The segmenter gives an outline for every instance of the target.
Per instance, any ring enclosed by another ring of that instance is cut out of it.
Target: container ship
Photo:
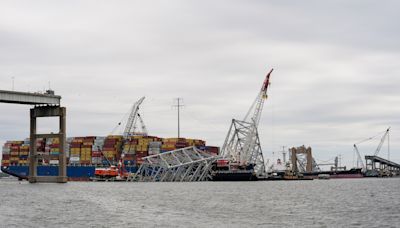
[[[148,156],[191,146],[195,146],[216,156],[219,152],[219,147],[207,146],[204,140],[197,139],[175,138],[162,138],[154,136],[130,136],[125,138],[121,135],[111,135],[106,137],[96,136],[75,137],[67,138],[65,151],[67,158],[67,176],[70,181],[87,181],[95,177],[96,169],[103,167],[118,166],[122,165],[127,173],[135,173],[142,162],[142,158]],[[29,176],[29,154],[30,142],[28,138],[22,141],[7,141],[2,148],[2,155],[1,170],[5,173],[21,178]],[[57,138],[37,139],[37,153],[41,155],[38,164],[37,171],[40,176],[58,176],[59,139]]]

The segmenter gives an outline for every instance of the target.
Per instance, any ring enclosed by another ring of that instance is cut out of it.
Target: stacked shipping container
[[[104,144],[105,138],[106,137],[96,137],[93,142],[92,149],[92,164],[96,165],[100,165],[103,163],[103,159],[102,152]]]
[[[80,164],[81,152],[81,148],[83,141],[84,138],[82,137],[74,137],[76,138],[71,138],[67,139],[67,143],[68,142],[70,141],[69,146],[70,144],[70,156],[69,160],[70,164]]]
[[[68,138],[67,140],[66,153],[68,158],[69,164],[76,165],[108,165],[107,160],[116,165],[122,156],[125,165],[131,166],[140,165],[142,162],[142,158],[150,155],[154,155],[190,146],[195,146],[200,149],[207,151],[216,156],[219,152],[219,148],[207,146],[205,141],[196,139],[176,138],[161,138],[153,136],[131,136],[124,142],[122,135],[113,135],[105,137],[98,137],[92,136]],[[2,163],[3,166],[16,165],[27,165],[29,153],[29,138],[24,141],[7,141],[2,149],[3,154]],[[36,144],[38,153],[43,155],[43,159],[38,161],[43,165],[49,164],[52,165],[58,165],[59,149],[59,140],[56,138],[49,139],[38,139]]]
[[[123,137],[119,135],[113,135],[106,137],[104,141],[103,149],[102,151],[104,156],[112,163],[116,163],[118,160],[121,154],[122,145],[122,141]]]

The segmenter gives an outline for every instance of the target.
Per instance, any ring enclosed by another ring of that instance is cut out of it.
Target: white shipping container
[[[136,154],[136,151],[134,150],[128,150],[130,151],[126,150],[123,150],[123,153],[128,154]]]
[[[58,165],[59,164],[59,160],[51,160],[50,159],[49,164],[54,165]]]
[[[150,156],[151,155],[159,154],[161,150],[158,148],[150,148],[148,152]]]
[[[80,161],[80,157],[70,157],[70,162],[79,162]]]
[[[99,149],[102,150],[103,149],[103,145],[93,145],[92,147],[92,151],[99,151]]]
[[[159,141],[155,142],[150,142],[149,144],[149,148],[160,148],[162,144],[162,142],[157,142]]]
[[[100,164],[102,161],[103,160],[99,157],[93,157],[92,160],[92,164]]]

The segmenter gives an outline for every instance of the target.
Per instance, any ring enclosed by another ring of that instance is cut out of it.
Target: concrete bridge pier
[[[68,179],[67,177],[66,164],[65,144],[66,142],[66,108],[57,106],[36,106],[30,110],[30,150],[29,175],[28,179],[30,183],[44,182],[59,183],[66,183]],[[37,150],[37,138],[59,138],[59,150],[60,152],[58,157],[59,165],[58,176],[38,176],[37,172],[38,160],[39,158],[43,158],[44,155],[38,155]],[[37,134],[37,119],[42,117],[59,117],[59,132],[54,134],[55,133],[45,134]]]

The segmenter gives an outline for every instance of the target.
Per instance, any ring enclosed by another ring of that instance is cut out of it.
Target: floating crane
[[[358,168],[362,168],[362,172],[363,171],[365,170],[365,166],[363,161],[361,155],[357,146],[357,144],[355,144],[353,145],[354,149],[354,150],[357,156],[357,162],[356,167]],[[360,144],[359,142],[358,144]]]
[[[142,118],[139,113],[139,108],[140,106],[143,102],[145,98],[146,97],[143,97],[133,104],[128,120],[123,133],[124,138],[127,138],[132,135],[148,135],[147,130]],[[141,132],[138,132],[136,131],[137,127],[137,122],[139,121],[141,125]]]
[[[390,126],[385,132],[381,139],[381,140],[374,154],[374,156],[377,156],[379,153],[387,137],[388,138],[389,138]],[[388,149],[389,151],[389,148]]]
[[[151,182],[176,181],[180,182],[185,181],[203,181],[211,179],[215,181],[223,180],[256,180],[260,177],[266,177],[265,165],[257,129],[259,123],[264,102],[267,97],[267,90],[270,84],[270,80],[271,70],[267,75],[260,92],[243,120],[237,120],[233,119],[230,129],[223,146],[220,155],[211,155],[208,151],[203,151],[195,147],[188,147],[154,155],[148,156],[143,158],[143,162],[136,173],[129,176],[128,181],[136,181]],[[224,169],[228,167],[228,171]]]
[[[379,134],[360,141],[356,143],[353,145],[355,153],[356,153],[357,157],[357,162],[356,167],[358,168],[362,168],[363,172],[365,169],[365,165],[361,156],[361,154],[357,146],[358,145],[365,142],[369,141],[375,138],[381,134],[381,133]],[[387,138],[389,137],[390,127],[384,132],[379,144],[374,153],[374,156],[377,156],[379,153],[386,139]]]
[[[127,142],[129,141],[129,137],[135,135],[140,135],[147,136],[148,132],[142,118],[139,113],[139,106],[144,102],[145,97],[143,97],[133,104],[125,129],[123,133],[124,141]],[[107,161],[109,167],[103,168],[95,168],[95,178],[92,179],[95,180],[101,181],[108,180],[125,180],[129,175],[126,171],[124,165],[124,161],[125,153],[123,149],[120,159],[117,166],[113,165],[107,158],[103,152],[98,148],[99,150]],[[136,131],[138,122],[140,123],[141,127],[141,132]],[[128,150],[130,150],[130,143]]]
[[[233,119],[230,128],[223,146],[221,150],[221,156],[230,163],[229,170],[237,169],[242,170],[253,170],[259,177],[266,174],[265,165],[258,133],[258,128],[264,103],[267,98],[267,93],[270,82],[270,77],[273,70],[273,69],[267,74],[261,89],[252,105],[251,106],[243,120],[239,120]],[[217,164],[227,163],[219,160]]]

